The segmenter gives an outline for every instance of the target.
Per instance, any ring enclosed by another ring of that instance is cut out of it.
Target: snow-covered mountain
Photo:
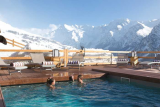
[[[73,49],[73,47],[78,48],[82,45],[87,48],[103,49],[110,50],[137,50],[141,51],[148,50],[158,50],[159,48],[159,44],[158,46],[159,41],[160,33],[158,29],[160,29],[160,19],[155,19],[148,21],[132,21],[128,19],[120,19],[112,21],[109,24],[105,24],[100,26],[80,25],[67,25],[67,24],[55,26],[54,24],[54,29],[49,30],[44,34],[40,35],[26,32],[26,31],[15,28],[10,25],[3,22],[0,22],[0,29],[2,30],[2,34],[6,37],[10,38],[11,39],[16,38],[16,41],[21,42],[25,44],[31,44],[29,48],[36,49],[41,49],[43,48],[48,49],[52,49],[56,48],[61,49],[67,48],[69,49]]]
[[[43,50],[48,49],[77,49],[71,46],[63,45],[59,42],[49,39],[51,38],[46,38],[46,37],[35,34],[30,33],[20,29],[12,27],[12,26],[1,21],[0,22],[0,28],[1,32],[0,35],[2,35],[7,38],[10,39],[14,39],[16,41],[25,45],[25,47],[21,49],[43,49]],[[19,47],[13,47],[13,46],[9,44],[5,45],[1,43],[0,44],[0,49],[20,49]],[[8,56],[12,55],[14,53],[12,52],[1,52],[0,55],[1,57]]]
[[[137,48],[137,50],[141,50],[142,49],[146,51],[160,51],[160,23],[154,27],[153,28],[150,34],[146,37],[141,40],[141,43],[137,44],[139,45],[139,48]]]
[[[36,49],[66,49],[64,48],[69,49],[76,49],[71,46],[63,45],[59,42],[49,39],[51,38],[46,38],[46,37],[35,34],[30,33],[20,29],[12,27],[12,26],[1,21],[0,22],[0,28],[1,32],[0,35],[2,35],[7,38],[12,39],[14,39],[16,41],[26,45],[27,46],[29,46],[25,48]],[[8,47],[10,47],[10,45],[6,45],[0,44],[0,49],[4,48],[5,50]],[[11,48],[15,48],[17,47],[13,47]]]
[[[54,40],[66,45],[75,46],[73,47],[79,48],[81,44],[82,45],[87,48],[94,48],[112,50],[137,50],[139,46],[137,45],[141,45],[143,41],[144,40],[145,40],[154,28],[155,27],[160,23],[160,19],[155,19],[148,21],[132,21],[128,19],[120,19],[112,21],[108,24],[106,24],[99,26],[79,25],[67,25],[67,24],[56,26],[58,27],[54,30],[51,30],[46,34],[43,36],[52,38]],[[143,48],[142,51],[144,50]]]

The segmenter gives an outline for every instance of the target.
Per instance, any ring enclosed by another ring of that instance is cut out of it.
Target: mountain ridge
[[[16,38],[24,38],[23,42],[28,43],[32,42],[30,40],[30,42],[25,40],[25,39],[29,39],[33,41],[37,40],[36,44],[41,44],[39,43],[43,40],[50,42],[52,41],[53,42],[62,46],[58,47],[63,49],[69,46],[71,46],[67,48],[74,48],[72,47],[78,48],[82,45],[86,48],[104,49],[109,50],[124,50],[122,51],[128,50],[132,51],[133,50],[139,50],[138,46],[139,47],[141,47],[141,51],[146,50],[153,50],[153,47],[158,47],[153,45],[151,35],[156,35],[154,39],[159,39],[160,31],[159,33],[156,29],[160,28],[159,27],[160,19],[155,19],[148,21],[134,21],[127,19],[120,19],[112,21],[108,24],[100,25],[100,26],[80,25],[69,25],[65,24],[63,25],[53,26],[54,28],[45,33],[46,34],[41,35],[29,33],[25,31],[21,30],[18,29],[18,32],[16,32],[17,28],[14,28],[8,24],[7,23],[3,29],[3,26],[0,26],[0,29],[2,29],[6,32],[11,33],[20,36]],[[4,22],[0,22],[0,24],[3,23]],[[35,39],[37,38],[42,38],[40,39]],[[53,47],[52,45],[50,48]],[[158,32],[157,34],[155,33]],[[64,44],[63,46],[61,45]],[[149,46],[152,45],[154,46]]]

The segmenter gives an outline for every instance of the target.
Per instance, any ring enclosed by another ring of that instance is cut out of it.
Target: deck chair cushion
[[[118,59],[118,61],[127,61],[127,59]]]
[[[79,64],[79,61],[70,61],[69,59],[68,64]]]
[[[56,67],[56,65],[42,65],[42,67]]]
[[[53,61],[44,61],[43,60],[42,65],[54,65]]]
[[[25,63],[21,62],[14,62],[16,63],[11,63],[10,66],[16,67],[20,67],[25,65]]]
[[[152,62],[160,62],[160,60],[155,60]]]
[[[117,63],[128,63],[128,60],[126,59],[119,59],[118,58]]]
[[[17,66],[19,67],[14,67],[15,70],[20,70],[29,68],[26,66]]]

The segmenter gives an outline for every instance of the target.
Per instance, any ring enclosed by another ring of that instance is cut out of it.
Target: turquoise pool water
[[[111,82],[107,80],[97,79],[91,79],[89,80],[85,80],[86,84],[87,85],[82,85],[78,84],[75,82],[71,83],[67,82],[60,82],[56,84],[56,88],[54,90],[50,90],[46,85],[47,84],[36,84],[30,85],[12,86],[2,87],[2,91],[4,96],[5,102],[7,107],[63,107],[61,106],[70,107],[160,107],[160,93],[159,89],[153,89],[151,88],[149,89],[141,87],[137,87],[137,86],[126,83],[116,82]]]

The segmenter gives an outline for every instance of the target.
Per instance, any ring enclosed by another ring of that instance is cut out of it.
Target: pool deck
[[[40,71],[40,69],[27,69],[22,71],[22,74],[18,72],[14,73],[13,72],[10,76],[7,70],[0,70],[0,85],[2,86],[15,85],[28,84],[41,83],[45,83],[48,77],[52,76],[53,75],[56,81],[68,81],[70,75],[74,75],[76,79],[79,74],[83,75],[84,79],[91,78],[99,78],[103,76],[107,73],[107,74],[112,75],[129,78],[141,80],[150,82],[159,83],[160,83],[160,71],[157,69],[149,69],[151,68],[145,69],[133,68],[132,66],[124,67],[118,67],[117,69],[116,65],[107,65],[103,66],[89,66],[81,67],[80,72],[77,68],[67,69],[69,68],[54,69],[53,71],[49,70],[44,70]]]
[[[126,68],[122,67],[118,67],[118,68],[114,65],[110,66],[106,66],[99,68],[93,68],[92,70],[97,72],[106,73],[109,75],[112,75],[122,77],[133,79],[145,81],[150,82],[156,83],[160,83],[160,72],[159,70],[155,68],[156,69],[149,69],[151,68],[143,69],[138,67],[136,68],[130,67]]]
[[[21,74],[17,72],[10,75],[9,74],[7,70],[0,70],[0,84],[1,86],[18,85],[27,84],[42,83],[46,83],[47,78],[53,75],[56,81],[68,81],[70,75],[74,75],[75,79],[76,79],[79,74],[83,75],[84,80],[85,79],[92,78],[99,78],[108,75],[112,75],[129,78],[134,79],[157,83],[160,83],[160,71],[157,69],[149,69],[151,68],[146,69],[134,68],[132,66],[124,67],[116,67],[116,65],[107,65],[103,66],[89,66],[81,67],[80,72],[77,68],[67,69],[69,68],[54,69],[53,71],[49,70],[44,70],[40,71],[39,69],[27,69],[22,71],[22,74]],[[5,105],[3,95],[0,87],[0,107],[5,107]]]
[[[30,69],[22,70],[22,74],[18,72],[12,73],[10,76],[7,70],[0,70],[0,84],[1,86],[16,85],[26,84],[41,83],[46,83],[47,78],[53,75],[56,81],[68,81],[70,75],[74,75],[76,80],[79,74],[83,75],[84,79],[91,78],[99,78],[105,74],[105,73],[96,72],[92,71],[92,68],[96,68],[96,66],[84,66],[86,67],[81,67],[80,72],[77,67],[76,69],[75,67],[71,69],[66,68],[58,69],[54,69],[53,71],[49,70],[44,70],[40,71],[40,69]]]

